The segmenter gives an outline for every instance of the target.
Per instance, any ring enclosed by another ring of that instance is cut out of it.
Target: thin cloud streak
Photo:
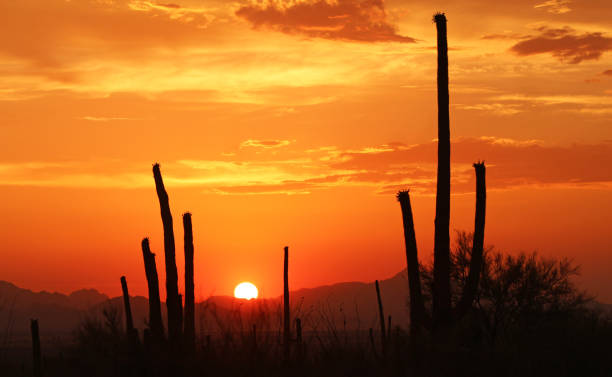
[[[398,143],[344,150],[333,147],[324,147],[301,151],[286,151],[287,155],[297,155],[301,158],[270,159],[278,154],[272,150],[254,159],[241,159],[239,154],[230,160],[182,160],[163,164],[167,186],[200,188],[209,193],[234,194],[274,194],[307,193],[333,187],[371,187],[374,192],[385,193],[392,187],[408,187],[420,194],[431,194],[435,191],[436,141],[408,146]],[[462,138],[453,140],[453,172],[452,183],[456,193],[472,192],[474,180],[471,163],[485,158],[488,166],[488,185],[492,190],[535,185],[540,186],[600,186],[612,183],[612,171],[596,167],[612,165],[612,142],[563,146],[548,145],[536,140],[519,140],[490,137]],[[0,185],[13,186],[67,187],[124,189],[150,187],[152,177],[139,167],[147,164],[133,164],[122,169],[120,162],[99,161],[95,163],[80,162],[50,163],[33,162],[0,164]]]

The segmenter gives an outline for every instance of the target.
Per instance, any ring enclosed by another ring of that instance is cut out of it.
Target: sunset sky
[[[290,281],[292,289],[346,281],[369,281],[390,277],[405,267],[401,214],[394,192],[410,187],[420,256],[425,263],[432,260],[437,127],[435,26],[431,15],[442,10],[448,17],[451,111],[452,169],[451,230],[473,230],[475,180],[471,163],[484,158],[487,164],[488,201],[485,243],[510,253],[537,251],[544,256],[569,257],[582,266],[581,285],[605,302],[612,302],[612,31],[611,0],[521,0],[493,3],[487,0],[408,1],[390,0],[237,0],[165,0],[161,2],[133,0],[0,0],[0,206],[0,278],[29,289],[65,292],[90,287],[112,295],[120,294],[119,276],[126,275],[132,294],[147,294],[140,240],[149,236],[163,285],[163,232],[151,167],[159,161],[173,211],[181,292],[183,263],[181,213],[192,211],[195,243],[196,299],[231,293],[238,282],[252,281],[266,298],[282,293],[282,246],[290,246]]]

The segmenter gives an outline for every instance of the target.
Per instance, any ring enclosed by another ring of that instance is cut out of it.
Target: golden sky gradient
[[[472,230],[474,211],[474,178],[471,163],[482,158],[487,162],[488,203],[485,242],[511,253],[537,250],[541,255],[573,258],[582,268],[582,285],[606,302],[612,302],[611,268],[612,176],[612,5],[608,0],[522,0],[498,3],[482,0],[411,1],[353,0],[178,1],[174,3],[132,0],[0,0],[0,179],[2,260],[0,278],[28,288],[63,291],[92,287],[113,295],[120,292],[119,277],[126,274],[132,294],[147,293],[139,240],[148,235],[163,285],[163,233],[151,170],[152,163],[160,162],[174,217],[180,275],[183,266],[181,213],[193,212],[197,300],[212,294],[231,294],[236,283],[247,280],[256,284],[264,297],[282,292],[282,246],[290,245],[292,289],[343,281],[385,279],[405,267],[400,210],[393,194],[399,189],[411,188],[421,259],[428,262],[432,255],[436,150],[435,28],[430,18],[435,11],[445,11],[449,20],[452,159],[452,230]]]

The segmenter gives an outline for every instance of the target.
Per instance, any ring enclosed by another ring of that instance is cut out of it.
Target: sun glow
[[[234,292],[234,296],[237,298],[250,300],[258,297],[258,291],[257,287],[253,284],[249,282],[242,282],[236,286]]]

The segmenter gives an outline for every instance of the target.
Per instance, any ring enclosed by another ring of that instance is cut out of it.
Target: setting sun
[[[249,282],[242,282],[236,286],[234,292],[234,296],[237,298],[250,300],[258,297],[258,291],[257,287],[253,284]]]

